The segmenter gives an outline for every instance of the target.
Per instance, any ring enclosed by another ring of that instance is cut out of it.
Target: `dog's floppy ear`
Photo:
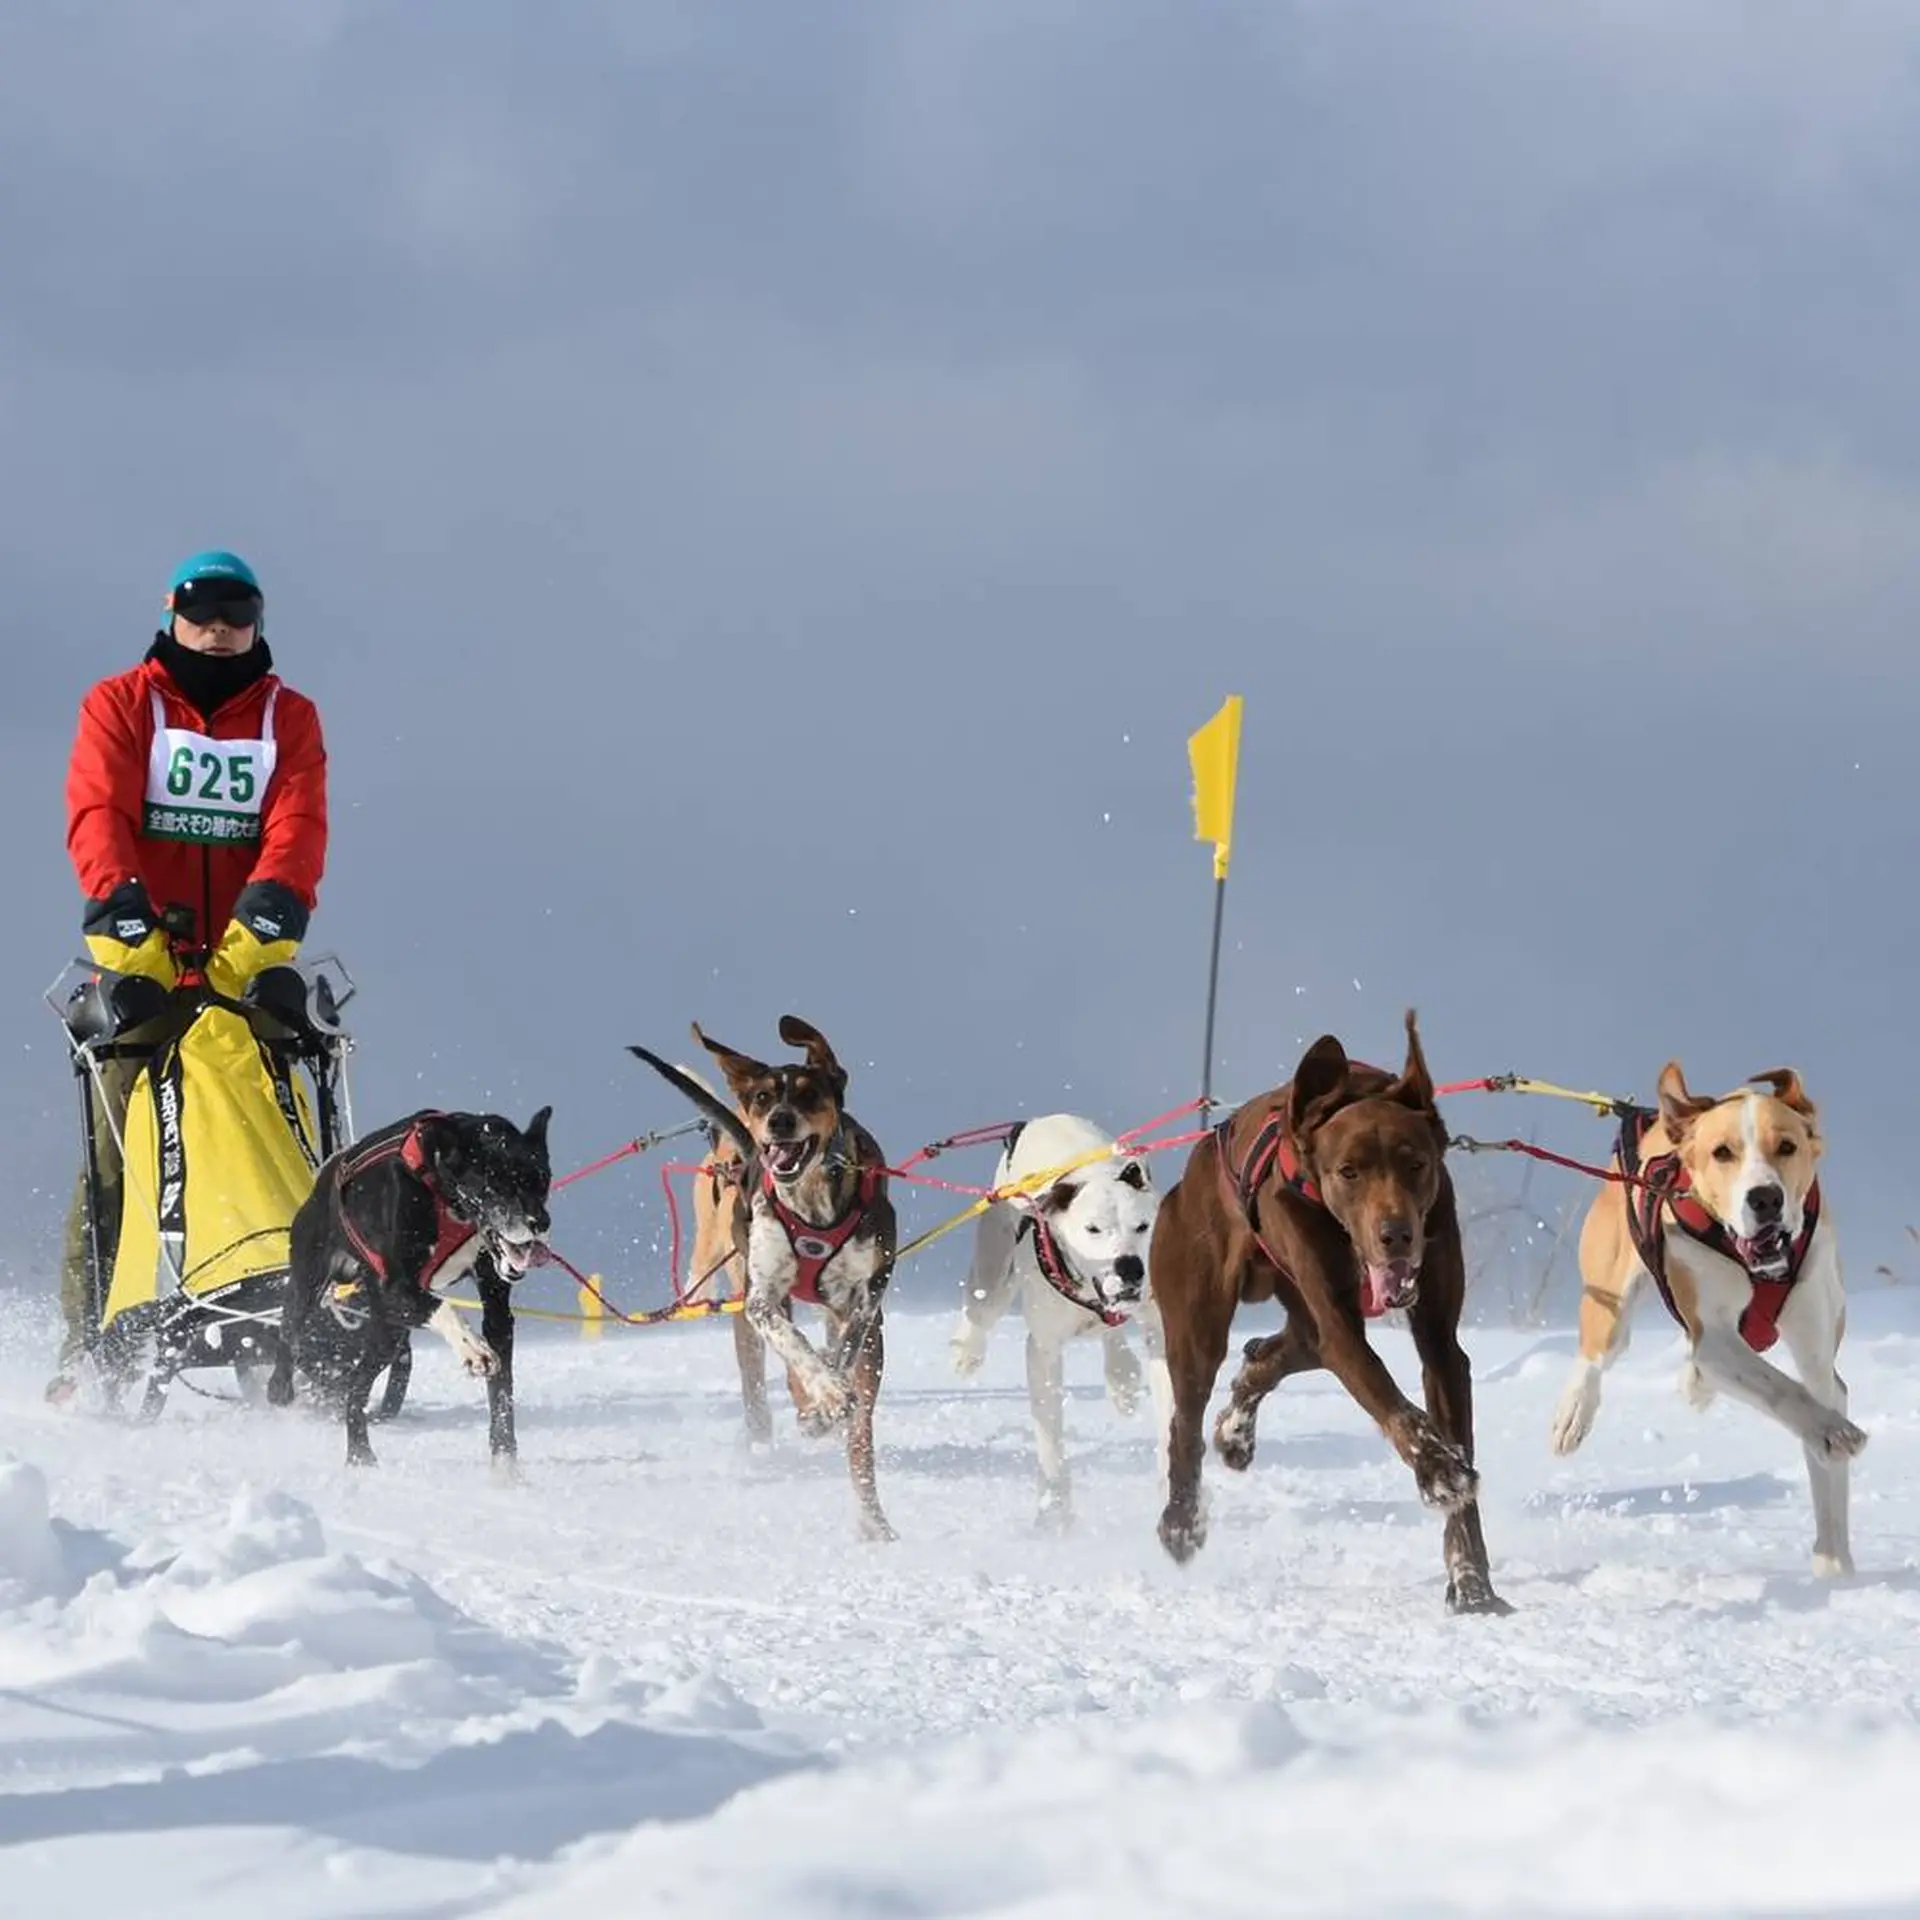
[[[768,1064],[738,1052],[707,1036],[696,1020],[690,1027],[697,1042],[709,1052],[719,1065],[726,1080],[737,1098],[756,1082],[771,1077],[772,1069]]]
[[[796,1015],[788,1014],[781,1017],[778,1030],[781,1040],[787,1045],[804,1049],[809,1067],[832,1079],[843,1094],[848,1084],[848,1075],[837,1059],[831,1046],[818,1029]]]
[[[1063,1179],[1044,1190],[1037,1198],[1037,1210],[1047,1217],[1056,1216],[1068,1211],[1081,1190],[1081,1183]]]
[[[1143,1192],[1150,1190],[1150,1183],[1144,1162],[1135,1156],[1124,1159],[1116,1178],[1121,1183]]]
[[[1718,1104],[1712,1099],[1693,1095],[1687,1086],[1680,1062],[1671,1058],[1661,1070],[1657,1084],[1660,1118],[1669,1138],[1678,1143],[1694,1121]]]
[[[1288,1127],[1296,1142],[1306,1138],[1319,1117],[1314,1110],[1320,1104],[1338,1096],[1345,1086],[1348,1072],[1348,1059],[1342,1044],[1335,1036],[1328,1034],[1320,1037],[1309,1047],[1296,1068],[1290,1088],[1287,1113]]]
[[[1817,1117],[1817,1108],[1807,1095],[1799,1074],[1792,1068],[1768,1069],[1748,1077],[1752,1083],[1769,1085],[1774,1096],[1791,1109],[1810,1121]]]

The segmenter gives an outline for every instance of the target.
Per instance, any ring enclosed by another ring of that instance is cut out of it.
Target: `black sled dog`
[[[373,1382],[390,1363],[402,1366],[412,1331],[429,1326],[444,1338],[469,1374],[487,1379],[490,1451],[496,1465],[511,1465],[518,1454],[514,1419],[512,1286],[543,1253],[551,1176],[546,1134],[551,1108],[541,1108],[523,1131],[502,1116],[424,1111],[394,1123],[329,1159],[292,1221],[289,1272],[277,1362],[267,1392],[273,1405],[290,1403],[296,1367],[343,1413],[349,1464],[374,1464],[367,1409]],[[479,1335],[443,1292],[471,1273],[483,1304]]]

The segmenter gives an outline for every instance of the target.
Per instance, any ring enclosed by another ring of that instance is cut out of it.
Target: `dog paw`
[[[449,1343],[458,1362],[467,1376],[485,1379],[499,1370],[500,1360],[490,1344],[476,1335],[462,1322],[454,1320],[453,1335]]]
[[[1165,1550],[1176,1563],[1185,1564],[1206,1544],[1207,1530],[1205,1515],[1197,1510],[1189,1514],[1179,1512],[1170,1503],[1158,1524],[1158,1536]]]
[[[1213,1438],[1216,1453],[1225,1465],[1235,1471],[1246,1471],[1255,1457],[1257,1433],[1257,1419],[1254,1409],[1234,1403],[1224,1409],[1216,1421]]]
[[[1571,1454],[1581,1445],[1592,1429],[1600,1401],[1600,1388],[1597,1374],[1584,1372],[1567,1386],[1555,1410],[1549,1430],[1549,1442],[1554,1455],[1565,1456]]]
[[[1704,1412],[1712,1405],[1716,1397],[1716,1389],[1698,1365],[1690,1361],[1682,1367],[1679,1383],[1682,1396],[1694,1410]]]
[[[350,1443],[347,1454],[346,1463],[349,1468],[372,1468],[378,1465],[377,1457],[370,1445],[355,1445]]]
[[[1809,1443],[1816,1454],[1825,1461],[1832,1463],[1856,1457],[1865,1447],[1869,1438],[1865,1431],[1843,1416],[1829,1413],[1823,1416],[1815,1428]]]
[[[1120,1349],[1108,1352],[1105,1370],[1105,1382],[1107,1395],[1116,1412],[1123,1418],[1131,1417],[1138,1408],[1142,1396],[1144,1377],[1139,1361],[1130,1351]]]
[[[809,1379],[806,1386],[808,1407],[800,1417],[801,1430],[811,1436],[822,1434],[846,1419],[853,1402],[853,1388],[842,1376],[829,1370],[822,1370],[818,1376]]]
[[[525,1477],[516,1455],[505,1453],[497,1453],[490,1456],[489,1475],[493,1486],[505,1488],[516,1488],[525,1485]]]
[[[1074,1525],[1070,1496],[1063,1491],[1044,1488],[1035,1514],[1033,1528],[1036,1534],[1051,1537],[1060,1537],[1069,1533]]]
[[[1839,1556],[1816,1551],[1812,1557],[1811,1566],[1814,1577],[1823,1580],[1852,1578],[1856,1569],[1850,1556]]]
[[[1436,1434],[1418,1441],[1411,1463],[1420,1497],[1425,1504],[1443,1511],[1453,1511],[1470,1503],[1477,1497],[1479,1476],[1462,1451]]]
[[[950,1343],[951,1364],[956,1375],[965,1378],[978,1373],[984,1364],[986,1349],[984,1341],[969,1337],[956,1336]]]
[[[900,1536],[877,1507],[864,1509],[860,1513],[858,1525],[860,1538],[864,1541],[874,1543],[886,1543],[896,1541]]]
[[[1488,1575],[1476,1569],[1464,1569],[1449,1581],[1446,1596],[1446,1610],[1453,1615],[1480,1615],[1500,1617],[1512,1614],[1515,1608],[1494,1591]]]

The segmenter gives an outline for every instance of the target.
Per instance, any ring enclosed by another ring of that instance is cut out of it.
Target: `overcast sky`
[[[1229,4],[667,5],[489,0],[72,0],[0,9],[0,551],[9,585],[0,860],[14,917],[0,960],[6,1264],[44,1283],[73,1152],[68,1075],[39,990],[78,941],[60,786],[81,692],[144,651],[171,565],[196,547],[233,545],[260,569],[281,669],[321,703],[332,754],[335,837],[313,947],[339,947],[358,973],[362,1125],[423,1105],[555,1105],[555,1158],[568,1166],[679,1112],[623,1044],[686,1052],[689,1019],[752,1051],[789,1009],[820,1023],[853,1066],[855,1107],[893,1152],[968,1124],[1067,1105],[1120,1128],[1196,1090],[1210,877],[1189,818],[1184,738],[1233,690],[1248,701],[1218,1056],[1224,1090],[1271,1086],[1320,1030],[1378,1057],[1417,1002],[1443,1078],[1509,1069],[1645,1094],[1670,1053],[1708,1088],[1792,1061],[1824,1106],[1855,1285],[1898,1248],[1912,1200],[1916,625],[1920,610],[1920,19],[1900,4]],[[623,1171],[562,1205],[559,1244],[657,1298],[653,1177]],[[1604,1153],[1598,1121],[1485,1100],[1455,1102],[1454,1123]]]

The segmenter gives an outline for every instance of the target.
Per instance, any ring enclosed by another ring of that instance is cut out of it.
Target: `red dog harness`
[[[886,1168],[880,1164],[862,1165],[855,1195],[847,1210],[828,1226],[820,1227],[805,1220],[782,1200],[770,1171],[762,1169],[761,1188],[772,1214],[785,1232],[798,1269],[791,1296],[806,1304],[822,1305],[819,1286],[826,1269],[856,1233],[885,1186]]]
[[[1820,1192],[1817,1179],[1805,1198],[1802,1230],[1790,1247],[1785,1273],[1773,1277],[1754,1274],[1735,1237],[1694,1195],[1689,1175],[1677,1152],[1670,1150],[1642,1163],[1639,1150],[1657,1115],[1653,1110],[1635,1109],[1624,1116],[1616,1151],[1618,1167],[1627,1178],[1628,1222],[1633,1244],[1675,1322],[1684,1325],[1668,1277],[1662,1214],[1665,1209],[1687,1236],[1745,1269],[1754,1294],[1737,1323],[1743,1339],[1756,1353],[1770,1349],[1778,1338],[1778,1318],[1800,1274],[1820,1216]]]
[[[346,1186],[373,1166],[396,1157],[430,1192],[436,1208],[435,1242],[419,1276],[421,1289],[430,1291],[439,1272],[478,1232],[477,1226],[454,1217],[430,1171],[417,1120],[404,1136],[380,1142],[351,1159],[340,1160],[333,1178],[343,1200]],[[358,1257],[384,1285],[388,1279],[388,1260],[359,1233],[343,1203],[340,1208],[341,1224]],[[430,1113],[421,1119],[438,1118]]]
[[[1316,1205],[1325,1205],[1317,1185],[1304,1171],[1291,1140],[1286,1136],[1284,1116],[1277,1110],[1271,1110],[1257,1135],[1239,1174],[1231,1174],[1226,1138],[1232,1123],[1231,1116],[1214,1129],[1223,1168],[1227,1170],[1240,1206],[1252,1220],[1259,1190],[1270,1173],[1277,1170],[1284,1185]]]

